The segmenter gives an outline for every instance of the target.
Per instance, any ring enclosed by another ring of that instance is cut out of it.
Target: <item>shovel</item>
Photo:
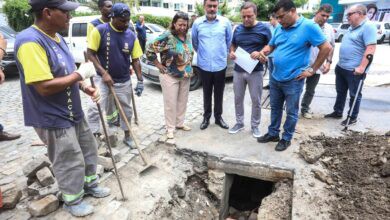
[[[124,193],[119,175],[113,155],[110,141],[108,137],[108,133],[104,119],[100,103],[97,102],[96,104],[98,109],[99,115],[102,125],[105,137],[106,137],[107,144],[109,152],[114,169],[116,178],[118,182],[120,190],[122,196],[122,200],[125,201],[126,199]],[[95,83],[94,85],[93,77],[90,78],[91,85],[94,89],[95,87]],[[86,52],[84,52],[85,62],[88,62],[87,56]]]
[[[361,91],[364,79],[365,79],[367,72],[367,70],[371,64],[373,59],[373,55],[371,54],[367,54],[366,59],[367,57],[368,63],[364,71],[362,79],[359,82],[356,94],[355,95],[352,105],[348,113],[347,120],[346,124],[343,130],[341,131],[347,131],[350,121],[353,110],[355,106],[356,102],[358,96]]]
[[[129,129],[130,135],[134,142],[135,146],[137,149],[144,163],[144,167],[139,173],[140,175],[145,174],[153,170],[158,169],[157,167],[150,163],[149,163],[141,149],[140,149],[137,141],[133,133],[130,125],[124,112],[121,104],[115,92],[113,87],[110,85],[108,85],[110,91],[113,95],[121,116],[127,127]]]

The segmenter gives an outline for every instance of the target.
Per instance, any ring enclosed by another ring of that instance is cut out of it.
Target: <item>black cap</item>
[[[29,5],[31,6],[31,10],[33,11],[37,11],[41,10],[45,8],[57,8],[66,11],[72,11],[76,9],[79,5],[79,3],[69,1],[65,0],[29,0]]]

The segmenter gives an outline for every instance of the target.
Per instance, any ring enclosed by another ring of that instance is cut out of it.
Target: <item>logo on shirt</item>
[[[127,42],[126,44],[125,42],[124,47],[122,50],[123,52],[129,54],[129,46]]]

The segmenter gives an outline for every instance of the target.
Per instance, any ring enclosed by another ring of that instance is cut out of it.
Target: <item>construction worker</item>
[[[107,101],[105,97],[109,95],[109,90],[108,86],[113,86],[129,122],[131,121],[132,112],[131,105],[131,95],[132,89],[130,73],[130,64],[132,65],[136,73],[138,80],[135,90],[137,95],[141,95],[144,87],[139,58],[143,53],[136,35],[128,28],[130,19],[130,9],[125,3],[117,3],[113,5],[111,15],[111,22],[97,26],[92,32],[90,40],[88,42],[88,57],[94,64],[98,73],[102,78],[102,82],[100,86],[103,98],[102,103],[104,108],[107,108]],[[124,131],[125,136],[123,142],[132,149],[134,143],[130,136],[129,130],[123,120],[120,120],[121,127]]]
[[[109,0],[98,0],[98,7],[102,16],[88,23],[87,30],[87,42],[90,37],[92,30],[97,26],[101,24],[107,23],[111,20],[110,18],[111,10],[113,3]],[[100,125],[100,119],[99,114],[96,103],[90,102],[88,109],[88,122],[93,133],[96,138],[100,141],[101,134]],[[114,126],[119,126],[119,116],[118,112],[113,96],[109,95],[107,99],[106,119],[108,124]],[[116,146],[117,139],[114,134],[108,137],[112,146]],[[94,78],[95,85],[100,85],[101,78],[102,77],[98,76]]]
[[[96,102],[100,100],[99,90],[95,89],[81,81],[94,76],[96,72],[92,63],[84,63],[76,70],[74,59],[71,54],[65,41],[58,32],[69,28],[70,12],[80,4],[64,0],[29,0],[35,19],[34,24],[17,35],[15,43],[16,61],[20,74],[25,126],[33,126],[40,139],[47,145],[49,158],[52,163],[55,176],[64,201],[64,208],[75,216],[85,216],[93,213],[93,206],[82,200],[84,194],[88,194],[99,198],[108,196],[110,192],[109,188],[97,187],[98,178],[96,174],[97,158],[97,143],[86,121],[82,110],[79,89],[90,96]]]

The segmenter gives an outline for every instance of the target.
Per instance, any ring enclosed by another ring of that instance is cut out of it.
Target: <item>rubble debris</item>
[[[212,193],[220,200],[222,199],[223,190],[223,186],[225,175],[226,174],[220,171],[213,170],[209,169],[211,170],[208,170],[208,175],[207,186],[208,190]]]
[[[17,204],[20,200],[22,196],[22,192],[20,189],[14,188],[13,190],[9,190],[8,192],[3,193],[3,205],[2,209],[11,209],[15,208]]]
[[[27,187],[27,194],[30,196],[37,196],[41,198],[50,194],[56,194],[59,190],[58,185],[56,182],[53,184],[46,186],[45,187],[41,186],[39,182],[34,182],[34,183]]]
[[[308,141],[300,144],[299,152],[300,154],[305,160],[306,161],[311,164],[315,163],[325,152],[325,150],[320,142],[316,142]]]
[[[41,169],[36,173],[36,176],[40,184],[45,187],[46,186],[50,185],[55,183],[55,180],[52,174],[52,173],[48,167],[45,167]]]
[[[385,164],[384,165],[381,170],[381,176],[384,177],[389,177],[390,175],[390,162],[388,162]],[[389,185],[388,186],[389,188]]]
[[[315,178],[316,178],[321,181],[328,184],[329,185],[333,184],[335,182],[332,179],[332,178],[322,171],[318,169],[312,169],[313,174],[314,172]]]
[[[108,157],[98,156],[98,164],[103,166],[104,170],[110,170],[114,168],[112,163],[112,159]]]
[[[263,199],[259,208],[258,212],[257,219],[291,219],[292,195],[292,181],[281,181],[275,184],[275,188],[273,193]]]
[[[23,171],[24,175],[29,178],[35,176],[37,171],[38,171],[44,167],[48,167],[50,166],[50,162],[48,158],[45,156],[41,155],[41,156],[34,158],[33,159],[33,160],[24,166]]]
[[[100,178],[104,173],[104,167],[102,165],[98,164],[96,170],[96,174],[99,175]]]
[[[59,202],[56,196],[52,195],[49,195],[39,200],[31,202],[28,207],[28,210],[32,216],[36,217],[45,216],[52,212],[53,212],[58,209],[59,205]]]

